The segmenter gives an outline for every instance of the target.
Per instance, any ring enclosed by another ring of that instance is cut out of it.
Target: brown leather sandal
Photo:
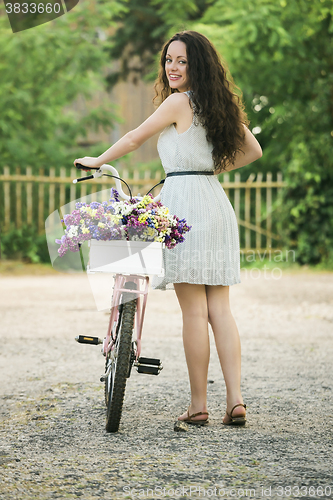
[[[226,411],[227,416],[231,419],[230,421],[226,423],[222,421],[223,424],[225,425],[244,426],[246,422],[246,418],[245,416],[241,416],[233,417],[232,414],[235,408],[241,406],[245,408],[246,410],[246,404],[242,404],[238,403],[240,404],[236,404],[229,413]]]
[[[189,414],[189,410],[187,410],[187,418],[183,419],[185,420],[180,420],[178,421],[189,423],[187,424],[196,425],[205,425],[209,422],[208,417],[208,412],[200,412],[190,415]],[[207,415],[207,417],[206,419],[198,420],[193,420],[194,416],[195,417],[200,415]]]

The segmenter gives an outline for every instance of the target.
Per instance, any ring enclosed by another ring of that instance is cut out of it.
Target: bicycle
[[[105,401],[107,409],[106,416],[106,432],[118,432],[121,417],[127,379],[131,376],[132,365],[136,366],[138,372],[154,375],[158,375],[163,367],[160,359],[141,357],[141,338],[149,284],[149,274],[157,274],[157,267],[150,272],[146,265],[144,269],[146,273],[136,273],[116,272],[111,305],[110,317],[106,336],[103,341],[98,337],[79,335],[74,339],[79,343],[96,345],[103,344],[102,352],[106,359],[105,364],[105,373],[99,378],[105,385]],[[77,168],[87,170],[97,170],[94,174],[74,180],[74,183],[106,175],[115,178],[116,187],[121,198],[128,200],[132,198],[131,190],[125,181],[119,177],[118,171],[114,167],[104,164],[98,170],[77,164]],[[129,196],[124,193],[121,186],[121,182],[125,183],[129,190]],[[110,272],[110,266],[101,266],[98,272]],[[133,329],[136,329],[136,340],[132,341]],[[156,187],[165,181],[161,181],[152,188],[147,195]],[[160,248],[161,263],[162,261],[162,251],[161,244],[157,244]],[[159,201],[160,193],[154,200]],[[112,172],[112,176],[104,172]],[[142,262],[142,254],[139,258]],[[98,270],[98,266],[92,269]],[[92,260],[92,253],[89,258]],[[139,199],[143,197],[135,197]]]

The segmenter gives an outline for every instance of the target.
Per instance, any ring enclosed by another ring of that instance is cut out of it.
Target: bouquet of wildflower
[[[130,240],[154,242],[163,242],[169,250],[184,241],[184,234],[192,228],[186,224],[185,218],[181,220],[177,217],[170,214],[168,208],[158,202],[154,202],[151,194],[145,196],[140,200],[134,198],[128,201],[120,201],[117,191],[113,188],[109,202],[76,203],[76,208],[71,214],[65,215],[62,221],[66,225],[65,234],[61,239],[56,241],[60,246],[58,252],[60,256],[64,256],[68,250],[74,252],[79,251],[79,244],[91,239],[108,241],[113,240]]]

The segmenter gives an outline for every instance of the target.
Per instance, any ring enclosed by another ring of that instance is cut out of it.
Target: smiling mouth
[[[176,80],[182,77],[179,75],[169,74],[169,79],[172,80]]]

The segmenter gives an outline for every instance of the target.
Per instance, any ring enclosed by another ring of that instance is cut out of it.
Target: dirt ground
[[[242,393],[248,408],[246,428],[223,427],[222,420],[225,409],[225,389],[212,337],[208,390],[210,425],[200,428],[189,428],[188,432],[176,433],[173,426],[177,417],[189,405],[189,387],[181,336],[181,315],[174,292],[150,291],[143,335],[143,355],[162,358],[164,368],[158,377],[137,373],[134,369],[128,382],[120,430],[115,434],[106,434],[103,386],[98,379],[105,369],[99,346],[78,345],[73,338],[79,334],[90,334],[103,337],[108,317],[106,312],[97,312],[86,275],[56,274],[18,276],[0,275],[0,395],[1,399],[0,500],[51,499],[116,500],[126,498],[275,498],[333,498],[333,432],[332,371],[333,349],[333,273],[283,272],[283,275],[243,272],[242,284],[231,287],[231,305],[240,332],[242,345]]]

